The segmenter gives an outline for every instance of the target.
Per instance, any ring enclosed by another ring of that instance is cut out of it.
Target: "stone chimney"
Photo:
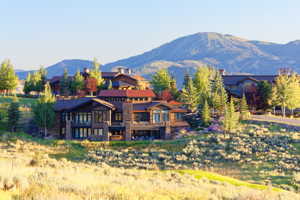
[[[123,67],[119,67],[118,69],[117,67],[118,72],[122,74],[125,74],[125,69]]]
[[[225,69],[219,69],[219,73],[222,75],[226,75],[226,73]]]

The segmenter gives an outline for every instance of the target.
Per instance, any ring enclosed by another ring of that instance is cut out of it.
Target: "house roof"
[[[70,110],[78,107],[82,105],[93,101],[108,107],[111,108],[115,109],[115,106],[112,104],[103,100],[91,97],[85,97],[81,98],[68,100],[58,100],[54,105],[54,110],[57,111]]]
[[[166,103],[164,102],[156,101],[152,101],[154,102],[138,103],[134,103],[133,106],[133,110],[136,111],[145,111],[152,107],[154,107],[160,105],[164,105],[170,108],[171,108],[170,105],[166,105]]]
[[[102,73],[102,78],[113,78],[119,74],[118,72],[102,72],[101,75]]]
[[[224,85],[236,85],[240,82],[247,79],[249,80],[264,81],[274,82],[277,75],[224,75],[223,77]]]
[[[153,91],[151,90],[101,90],[98,96],[103,97],[155,97],[155,95]]]

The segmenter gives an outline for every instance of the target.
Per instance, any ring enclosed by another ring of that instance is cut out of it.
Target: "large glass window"
[[[175,120],[178,121],[182,121],[183,115],[182,113],[175,113]]]
[[[94,135],[97,136],[102,136],[103,134],[103,129],[94,129]]]
[[[165,121],[169,121],[169,111],[162,111],[162,120]]]
[[[118,121],[122,121],[122,113],[117,112],[116,114],[115,112],[115,120]]]
[[[153,122],[156,123],[160,123],[161,122],[160,111],[153,111]]]
[[[95,117],[94,121],[97,123],[103,122],[108,120],[107,119],[106,111],[95,111],[94,115]]]
[[[149,113],[145,112],[137,112],[139,113],[134,113],[134,120],[138,122],[141,121],[149,121]]]
[[[90,128],[73,128],[72,130],[72,134],[75,139],[84,139],[90,137],[92,134],[92,129]]]

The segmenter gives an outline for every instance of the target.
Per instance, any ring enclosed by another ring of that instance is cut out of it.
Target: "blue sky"
[[[64,59],[91,59],[95,57],[103,64],[138,54],[179,37],[199,32],[216,32],[233,35],[249,39],[285,43],[293,40],[300,39],[300,0],[189,0],[55,0],[10,0],[0,0],[0,61],[6,58],[10,58],[17,69],[35,69],[41,65],[48,66]]]

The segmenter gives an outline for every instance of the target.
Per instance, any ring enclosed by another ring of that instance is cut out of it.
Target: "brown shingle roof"
[[[246,79],[250,79],[260,81],[266,81],[273,82],[277,76],[278,75],[224,75],[223,77],[224,85],[236,85],[241,81],[245,80]]]
[[[115,107],[114,105],[106,101],[91,97],[85,97],[81,98],[68,100],[58,100],[54,105],[54,110],[57,111],[70,110],[75,108],[86,103],[94,101],[98,103],[114,109]]]
[[[153,91],[151,90],[101,90],[99,94],[100,97],[155,97],[155,95]]]

